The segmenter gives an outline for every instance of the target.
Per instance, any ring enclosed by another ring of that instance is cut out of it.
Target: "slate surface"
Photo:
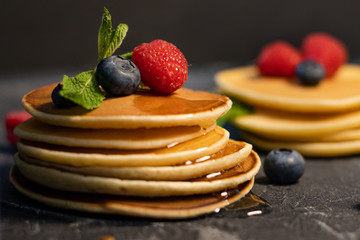
[[[104,236],[112,236],[116,239],[179,239],[222,240],[245,239],[343,239],[347,240],[360,239],[360,156],[354,156],[332,159],[306,159],[306,170],[304,175],[297,184],[286,186],[278,186],[269,183],[262,170],[257,176],[253,192],[272,204],[272,211],[265,214],[243,218],[226,214],[215,214],[188,220],[175,221],[142,219],[119,216],[109,216],[90,214],[68,211],[47,207],[28,199],[17,192],[10,183],[8,179],[8,174],[12,161],[12,156],[15,150],[10,148],[7,144],[4,137],[4,129],[0,127],[0,199],[1,203],[0,214],[0,240],[35,239],[39,240],[60,239],[79,240],[100,239]],[[8,111],[21,108],[20,100],[22,95],[30,90],[46,84],[57,83],[63,74],[59,71],[0,76],[1,91],[0,98],[0,116],[3,120]],[[233,65],[225,63],[219,63],[211,65],[192,66],[186,86],[195,89],[214,90],[213,75],[218,70]],[[231,137],[236,138],[236,133],[231,130]],[[260,153],[261,157],[266,153]]]

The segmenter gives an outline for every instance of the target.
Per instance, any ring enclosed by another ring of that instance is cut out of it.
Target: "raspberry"
[[[151,89],[152,91],[163,94],[170,94],[182,86],[188,78],[188,64],[182,52],[174,45],[163,40],[155,40],[150,43],[144,43],[134,48],[132,58],[132,60],[139,69],[141,77],[141,81]]]
[[[347,51],[345,45],[341,41],[330,35],[325,33],[312,33],[303,40],[302,47],[303,56],[304,60],[312,60],[317,62],[321,64],[325,68],[326,76],[330,77],[336,72],[339,67],[347,61]]]
[[[257,59],[257,65],[259,70],[262,75],[273,76],[293,77],[295,75],[296,67],[301,61],[301,55],[298,50],[289,44],[283,41],[276,41],[265,46],[264,46]]]
[[[18,137],[13,134],[13,131],[17,125],[31,117],[31,115],[25,111],[13,111],[8,113],[5,119],[5,125],[6,129],[7,139],[11,145],[16,146],[17,140],[18,142]]]

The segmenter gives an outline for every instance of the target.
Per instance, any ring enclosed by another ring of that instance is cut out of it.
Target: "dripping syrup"
[[[244,218],[253,216],[266,214],[272,211],[272,206],[269,202],[257,195],[250,191],[246,196],[239,200],[221,209],[216,209],[212,215],[216,216],[217,217],[233,217]]]

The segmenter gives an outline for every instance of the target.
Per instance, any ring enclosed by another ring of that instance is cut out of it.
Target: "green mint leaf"
[[[131,60],[133,52],[129,52],[127,53],[121,54],[121,56],[130,60]]]
[[[63,97],[72,101],[88,110],[91,110],[100,106],[105,98],[105,96],[101,90],[95,76],[95,70],[81,73],[74,77],[69,77],[65,75],[62,82],[63,84],[60,94]],[[104,6],[104,12],[98,35],[98,52],[99,56],[98,61],[99,62],[105,58],[113,55],[117,48],[119,48],[128,30],[128,26],[125,24],[119,24],[116,29],[112,28],[111,16],[108,10]],[[132,53],[126,53],[126,57],[131,57]]]
[[[60,91],[60,95],[72,101],[88,110],[91,110],[100,106],[102,102],[105,98],[104,94],[101,91],[96,80],[94,75],[94,71],[89,71],[78,74],[74,77],[69,77],[64,75],[62,83],[63,83],[62,90]]]
[[[128,26],[125,24],[119,24],[116,29],[112,28],[111,16],[108,10],[104,7],[104,12],[102,22],[99,30],[98,39],[98,62],[110,56],[115,52],[117,48],[119,48],[128,31]]]
[[[217,125],[222,126],[224,126],[226,122],[231,122],[232,120],[233,119],[238,116],[242,116],[247,115],[253,113],[253,109],[250,107],[239,101],[232,99],[233,104],[230,110],[223,116],[217,120]]]

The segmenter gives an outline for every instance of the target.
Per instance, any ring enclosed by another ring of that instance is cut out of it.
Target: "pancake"
[[[233,122],[238,127],[243,130],[251,132],[257,135],[273,139],[294,140],[304,140],[314,138],[319,138],[324,137],[328,134],[334,134],[341,131],[360,127],[360,110],[358,110],[341,114],[312,114],[310,115],[289,113],[260,108],[256,108],[253,114],[235,117]]]
[[[46,124],[34,118],[30,118],[17,126],[14,131],[15,135],[22,139],[59,145],[80,147],[99,148],[133,149],[149,149],[165,147],[175,143],[180,143],[203,135],[209,131],[214,129],[215,125],[205,129],[198,126],[183,126],[163,128],[154,128],[124,129],[90,129],[62,127]]]
[[[75,167],[67,165],[52,163],[30,158],[23,154],[21,154],[21,159],[29,163],[42,166],[58,169],[64,171],[76,173],[84,175],[108,177],[126,179],[151,180],[184,180],[203,176],[204,175],[230,168],[245,160],[250,153],[253,146],[244,142],[239,142],[230,140],[225,147],[219,151],[211,155],[204,156],[198,159],[192,161],[188,161],[174,166],[148,167],[103,167],[99,166],[85,167]]]
[[[194,91],[183,88],[178,90],[172,94],[164,96],[154,94],[148,91],[138,91],[128,96],[112,98],[106,98],[99,108],[89,111],[79,106],[67,108],[58,108],[52,102],[51,97],[51,93],[56,85],[52,85],[37,89],[27,94],[23,98],[22,103],[25,109],[32,115],[45,123],[62,126],[80,128],[118,128],[122,129],[147,128],[172,127],[177,126],[191,126],[198,125],[205,128],[214,124],[216,120],[224,114],[230,109],[232,104],[231,100],[224,96],[201,91]]]
[[[254,179],[241,184],[233,189],[229,189],[225,192],[213,193],[206,195],[198,195],[178,197],[160,198],[152,198],[149,202],[149,198],[136,198],[119,196],[84,194],[60,192],[36,184],[23,177],[16,167],[13,167],[10,174],[10,179],[16,189],[25,195],[35,200],[51,206],[68,209],[89,212],[111,214],[117,214],[141,217],[178,219],[189,218],[213,212],[217,209],[224,207],[238,200],[247,194],[251,189],[254,183]]]
[[[312,141],[329,142],[338,142],[345,141],[360,140],[360,129],[358,128],[356,129],[351,129],[345,130],[330,134],[319,137],[315,139],[308,139],[308,141]]]
[[[360,140],[345,141],[337,142],[301,142],[281,141],[271,140],[257,136],[253,134],[249,133],[243,133],[244,140],[245,139],[255,146],[263,150],[268,151],[277,148],[287,148],[295,150],[299,152],[303,155],[307,157],[331,157],[351,155],[360,153]]]
[[[229,139],[229,132],[217,125],[215,129],[200,137],[192,139],[188,141],[163,148],[144,150],[131,150],[109,149],[91,148],[69,147],[29,141],[21,140],[17,144],[19,152],[33,158],[45,161],[74,166],[147,166],[165,166],[182,163],[189,160],[193,160],[201,157],[215,153],[225,147]]]
[[[269,135],[260,136],[269,140],[287,141],[306,142],[340,142],[345,141],[360,140],[360,128],[355,128],[357,129],[352,129],[342,130],[338,132],[331,133],[323,135],[311,136],[300,136],[290,135],[286,136],[276,135],[271,134]],[[241,135],[243,131],[240,130]]]
[[[227,95],[232,96],[245,102],[250,105],[259,106],[275,109],[293,112],[312,113],[328,113],[343,112],[360,108],[360,83],[359,79],[360,73],[360,69],[359,65],[347,64],[341,67],[331,79],[325,79],[318,85],[314,87],[305,87],[297,84],[295,80],[291,80],[281,77],[273,77],[261,76],[255,66],[250,66],[242,67],[220,71],[215,77],[216,82],[221,91]]]
[[[224,190],[234,188],[243,183],[252,179],[258,172],[261,164],[259,156],[255,152],[251,152],[245,161],[242,161],[237,165],[229,169],[208,174],[199,178],[192,179],[181,181],[157,181],[131,180],[93,176],[88,176],[59,170],[27,163],[21,159],[18,154],[14,157],[15,163],[22,175],[38,184],[54,189],[64,191],[103,194],[107,194],[129,196],[155,197],[178,196],[200,194],[205,194]]]

